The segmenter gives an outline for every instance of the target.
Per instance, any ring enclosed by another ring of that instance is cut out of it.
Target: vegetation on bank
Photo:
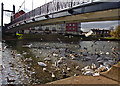
[[[111,41],[116,41],[120,40],[120,38],[110,37],[104,37],[96,36],[98,37],[94,36],[90,36],[88,37],[76,35],[77,36],[68,35],[54,34],[46,34],[48,35],[44,34],[25,34],[24,36],[23,34],[23,39],[32,40],[43,41],[41,40],[48,41],[53,41],[58,40],[58,38],[62,41],[75,41],[73,42],[81,40],[82,41],[88,41],[97,40],[102,41],[102,40],[106,41],[110,40]]]
[[[111,33],[110,33],[112,37],[112,38],[116,39],[120,39],[120,23],[116,28],[115,30],[111,31]]]
[[[102,41],[102,40],[106,41],[104,40],[109,41],[107,40],[112,41],[119,41],[120,39],[120,38],[112,37],[97,37],[91,36],[87,37],[83,36],[75,36],[69,35],[55,34],[24,34],[21,36],[12,36],[8,35],[10,36],[6,35],[7,36],[2,39],[5,40],[28,40],[35,41],[33,40],[38,41],[64,41],[62,42],[67,41],[65,42],[70,41],[76,42],[80,40],[83,41],[88,41],[97,40]],[[61,40],[58,40],[59,39]]]
[[[120,38],[112,37],[104,37],[104,39],[113,40],[120,40]]]

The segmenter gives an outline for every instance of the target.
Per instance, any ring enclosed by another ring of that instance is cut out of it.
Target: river
[[[81,67],[82,68],[93,63],[94,63],[98,68],[101,63],[105,65],[109,65],[109,67],[110,67],[118,62],[120,53],[120,41],[77,41],[76,43],[72,42],[63,42],[58,39],[58,41],[51,41],[47,42],[43,40],[41,41],[28,41],[24,40],[10,41],[3,41],[2,45],[3,49],[1,50],[0,50],[2,54],[2,62],[1,60],[2,66],[1,71],[2,75],[2,77],[0,73],[0,78],[2,78],[0,82],[5,85],[6,84],[25,84],[29,85],[36,84],[44,84],[53,81],[58,80],[72,76],[82,75],[81,71]]]

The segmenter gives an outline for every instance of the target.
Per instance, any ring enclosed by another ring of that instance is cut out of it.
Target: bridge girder
[[[15,27],[8,30],[9,32],[13,32],[24,29],[25,28],[27,28],[41,25],[52,24],[60,23],[75,22],[87,22],[102,21],[107,21],[120,20],[120,9],[113,9],[109,10],[102,11],[87,13],[74,15],[62,17],[50,19],[43,20],[30,23],[18,26],[19,27]]]

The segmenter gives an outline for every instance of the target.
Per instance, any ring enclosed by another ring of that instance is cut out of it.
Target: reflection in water
[[[2,65],[2,44],[0,40],[0,86],[2,82],[2,75],[1,71]]]
[[[11,80],[15,80],[14,82],[10,82],[10,83],[21,84],[41,84],[49,82],[56,80],[62,79],[67,77],[81,75],[81,68],[85,67],[85,66],[93,64],[94,63],[98,68],[100,65],[104,65],[110,67],[114,64],[119,60],[118,55],[120,55],[120,50],[119,48],[120,42],[104,41],[80,41],[77,43],[69,42],[71,43],[65,43],[59,42],[61,43],[55,42],[39,42],[19,41],[15,41],[17,42],[10,41],[10,42],[3,43],[5,47],[7,43],[7,47],[3,52],[3,65],[6,67],[2,70],[3,76],[3,84],[4,84],[8,83],[8,79]]]

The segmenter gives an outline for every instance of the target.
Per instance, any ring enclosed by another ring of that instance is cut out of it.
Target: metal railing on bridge
[[[24,23],[29,20],[34,20],[34,18],[36,18],[44,16],[46,19],[50,17],[45,15],[49,15],[57,13],[61,11],[67,10],[75,8],[81,6],[85,6],[83,5],[89,4],[95,2],[100,2],[105,1],[103,2],[108,1],[108,0],[54,0],[41,6],[36,8],[36,9],[33,10],[27,13],[26,13],[15,19],[9,24],[11,25],[16,24],[20,24],[21,22],[25,22]],[[120,1],[120,0],[116,0],[116,1]],[[113,1],[111,0],[109,0],[109,1]],[[69,11],[72,12],[71,10]]]
[[[21,15],[21,16],[17,18],[13,20],[15,21],[12,21],[12,25],[13,24],[20,21],[29,19],[35,17],[41,16],[49,14],[60,11],[67,9],[68,9],[78,6],[83,5],[88,3],[92,3],[94,1],[92,0],[52,0],[54,1],[45,4],[29,12],[24,14],[25,15]]]

